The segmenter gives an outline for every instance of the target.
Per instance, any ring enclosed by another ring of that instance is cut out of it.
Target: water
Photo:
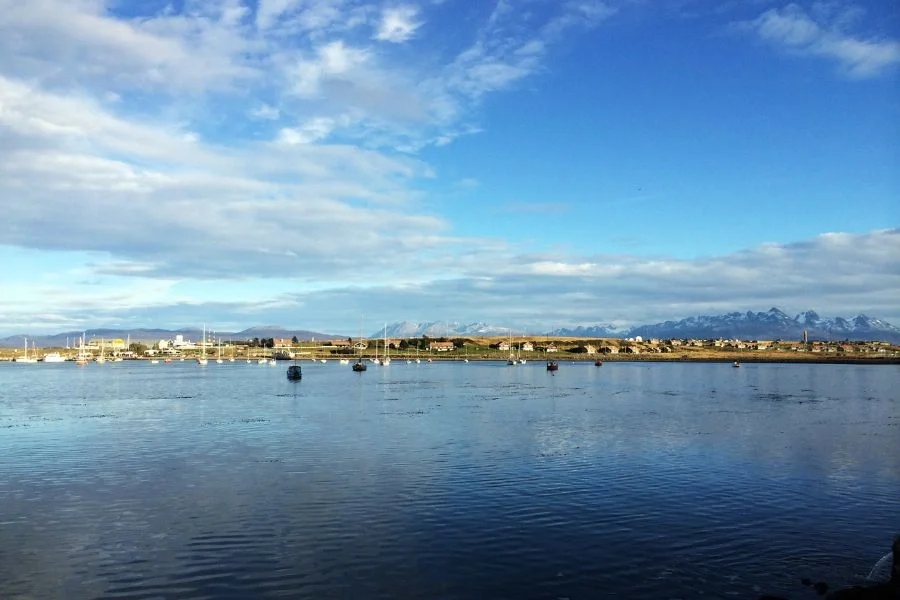
[[[25,598],[461,598],[756,598],[761,592],[808,596],[800,577],[823,578],[834,584],[857,580],[882,556],[900,526],[900,372],[895,366],[816,365],[607,363],[602,367],[564,362],[555,376],[538,364],[510,367],[500,363],[394,364],[358,374],[338,363],[304,364],[302,382],[286,381],[286,365],[122,363],[86,366],[0,364],[0,599]]]

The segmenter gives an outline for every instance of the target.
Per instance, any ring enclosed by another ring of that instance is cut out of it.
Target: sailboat
[[[391,360],[389,356],[389,352],[387,340],[386,335],[386,322],[384,328],[383,338],[384,350],[384,354],[383,358],[381,362],[382,365],[386,366],[390,364]]]
[[[221,364],[224,362],[221,356],[221,340],[220,337],[217,341],[217,357],[216,362],[217,364]]]
[[[513,353],[512,342],[512,336],[511,329],[509,329],[509,350],[510,354],[506,365],[516,365],[518,362]]]
[[[28,354],[28,342],[27,337],[25,337],[24,352],[24,356],[14,358],[14,362],[23,363],[37,363],[38,361],[36,355],[29,357]]]
[[[196,358],[198,365],[204,366],[208,364],[208,360],[206,357],[206,332],[205,325],[204,323],[203,328],[201,346],[201,354],[197,359]]]
[[[75,362],[77,366],[86,366],[88,363],[88,356],[85,351],[84,344],[84,336],[83,334],[79,341],[80,343],[79,352],[76,358]]]
[[[98,364],[102,364],[106,363],[106,359],[104,353],[104,341],[101,337],[100,350],[98,355],[95,360]]]
[[[352,366],[352,370],[355,372],[363,372],[367,370],[367,365],[363,361],[361,351],[360,349],[358,352],[357,360]],[[360,342],[356,343],[360,343],[362,339],[362,318],[361,316],[360,329]]]

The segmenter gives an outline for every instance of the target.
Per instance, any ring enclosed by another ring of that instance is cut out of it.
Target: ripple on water
[[[895,498],[900,475],[900,453],[891,451],[898,417],[895,376],[871,370],[862,378],[790,366],[773,374],[764,365],[752,371],[757,387],[734,388],[710,365],[663,365],[598,372],[574,364],[550,379],[542,369],[475,368],[434,364],[423,382],[399,369],[378,371],[379,378],[353,378],[326,367],[305,378],[300,398],[282,377],[238,367],[201,373],[188,368],[81,373],[90,385],[72,391],[73,379],[44,382],[25,407],[0,398],[2,420],[0,598],[264,598],[273,597],[540,598],[623,597],[636,598],[754,597],[760,592],[794,594],[799,577],[851,580],[881,555],[900,514]]]

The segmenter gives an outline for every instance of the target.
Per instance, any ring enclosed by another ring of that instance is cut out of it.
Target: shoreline
[[[526,364],[542,364],[551,359],[559,364],[583,364],[593,366],[598,359],[604,364],[619,363],[713,363],[732,364],[736,362],[740,364],[836,364],[879,365],[900,365],[900,356],[872,357],[857,356],[841,357],[789,357],[747,356],[739,357],[717,356],[675,357],[645,356],[630,356],[626,357],[612,356],[599,356],[588,358],[555,356],[551,357],[526,357]],[[491,362],[504,362],[508,359],[504,357],[489,357],[432,356],[419,359],[426,364],[429,358],[434,362]],[[319,362],[324,359],[328,362],[336,362],[342,359],[348,359],[352,364],[358,357],[341,357],[330,355],[298,357],[295,362]],[[165,357],[142,357],[126,359],[120,362],[145,362],[156,361],[165,364]],[[171,357],[171,362],[194,362],[195,356]],[[13,356],[0,356],[0,363],[14,363]],[[391,357],[392,362],[403,363],[414,358]],[[292,363],[295,359],[277,358],[278,363]],[[374,356],[362,356],[363,360],[367,362],[374,360]],[[246,356],[233,362],[246,364]],[[75,362],[74,358],[67,358],[64,363]],[[232,361],[225,359],[226,364]]]

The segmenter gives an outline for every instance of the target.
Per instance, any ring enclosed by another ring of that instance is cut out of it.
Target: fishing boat
[[[294,364],[288,367],[286,375],[288,380],[295,381],[299,381],[302,377],[302,371],[300,365]]]
[[[547,371],[555,372],[559,369],[557,361],[553,360],[548,360],[546,366]]]

